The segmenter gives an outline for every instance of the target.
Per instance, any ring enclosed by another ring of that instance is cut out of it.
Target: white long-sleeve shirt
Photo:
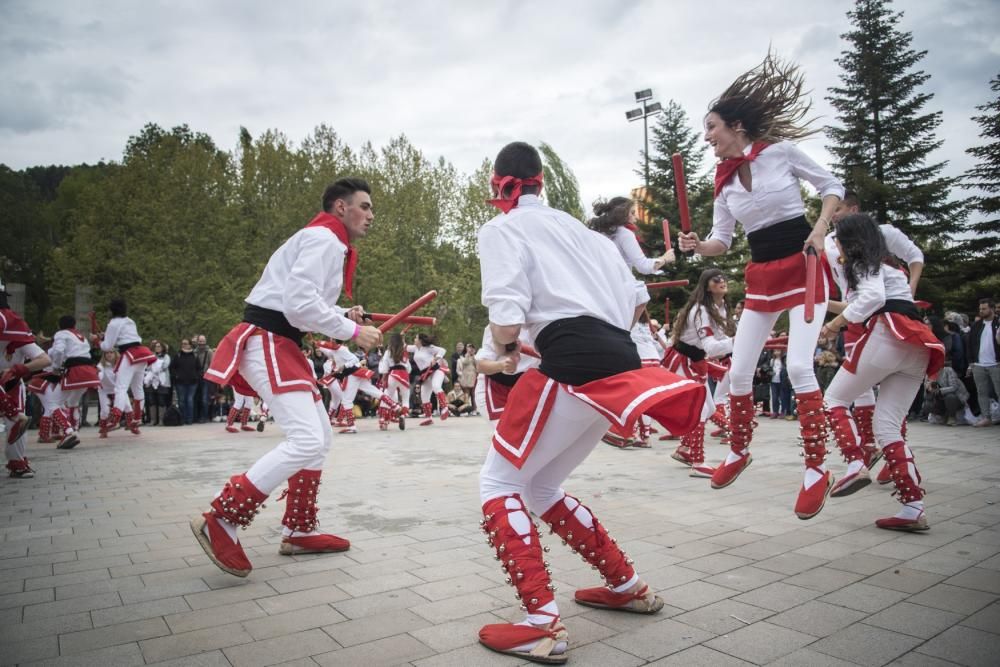
[[[7,353],[7,349],[8,341],[0,341],[0,372],[4,371],[18,364],[25,364],[45,353],[40,346],[34,343],[29,343],[19,347],[10,354]]]
[[[500,357],[497,352],[490,325],[487,325],[484,330],[483,338],[481,347],[477,351],[475,358],[479,361],[498,361]],[[540,365],[540,360],[534,357],[525,354],[521,354],[515,370],[515,374],[524,372]],[[533,347],[534,343],[526,329],[522,329],[518,337],[519,342]]]
[[[630,331],[631,339],[636,345],[638,354],[641,360],[659,360],[662,356],[660,350],[654,341],[653,335],[650,329],[648,322],[637,321]]]
[[[104,337],[100,345],[101,351],[108,351],[116,349],[116,346],[125,345],[131,343],[141,343],[142,340],[138,333],[135,322],[131,318],[127,317],[114,317],[108,322],[104,333]]]
[[[158,355],[146,368],[145,373],[144,383],[148,384],[154,388],[171,386],[169,369],[170,367],[171,359],[168,354],[163,354],[162,356]]]
[[[533,341],[545,326],[556,320],[589,315],[625,330],[630,330],[636,307],[648,301],[649,296],[641,282],[637,284],[611,239],[589,229],[570,215],[543,205],[536,195],[522,195],[516,208],[491,220],[481,227],[478,234],[478,251],[480,258],[482,282],[482,304],[488,308],[490,322],[500,325],[525,325]]]
[[[908,266],[915,262],[923,263],[924,255],[918,246],[907,236],[897,228],[889,224],[881,224],[879,227],[890,253],[900,259]],[[848,289],[844,265],[840,264],[840,252],[835,242],[833,233],[824,238],[824,249],[835,281],[843,298],[847,300]]]
[[[80,334],[69,329],[61,329],[55,333],[48,353],[54,368],[61,368],[67,359],[77,357],[90,358],[90,345]]]
[[[102,394],[109,395],[115,393],[116,373],[113,366],[106,366],[102,364],[99,367],[99,376],[101,383],[99,390]]]
[[[749,163],[751,174],[751,192],[745,189],[736,174],[723,188],[714,203],[712,231],[708,239],[721,241],[727,248],[731,245],[735,226],[738,221],[747,234],[802,215],[804,211],[799,182],[804,179],[818,190],[821,198],[831,195],[844,197],[845,188],[833,175],[810,158],[793,143],[782,141],[769,146],[758,154],[755,160]],[[748,146],[743,153],[748,154],[753,146]]]
[[[623,226],[617,228],[610,237],[628,266],[643,275],[658,275],[663,273],[655,268],[656,259],[647,257],[642,250],[634,233]]]
[[[245,300],[249,304],[281,312],[292,326],[303,332],[317,332],[334,339],[347,340],[355,334],[356,323],[344,316],[345,309],[337,306],[343,285],[343,271],[347,247],[328,229],[321,227],[307,227],[295,233],[272,254],[260,278]]]
[[[681,332],[680,341],[704,350],[707,358],[718,358],[732,353],[733,343],[733,338],[726,335],[722,329],[712,321],[705,306],[700,305],[696,308],[692,307],[688,314],[685,326]],[[724,316],[726,310],[720,309]]]
[[[407,350],[411,358],[415,363],[419,370],[423,371],[431,365],[435,359],[443,360],[447,353],[444,348],[434,345],[424,346],[408,345]]]
[[[913,300],[905,273],[899,269],[883,264],[876,273],[859,278],[857,289],[849,292],[847,298],[848,303],[842,314],[847,321],[854,323],[863,322],[883,306],[888,299],[911,301]]]

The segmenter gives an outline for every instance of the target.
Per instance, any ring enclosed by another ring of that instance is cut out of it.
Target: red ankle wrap
[[[517,591],[516,596],[528,613],[535,613],[543,606],[553,601],[555,588],[551,582],[548,565],[541,554],[549,549],[541,545],[538,531],[519,495],[491,499],[483,505],[484,518],[480,526],[487,535],[487,543],[495,548],[497,558],[508,576],[507,583],[513,585]],[[528,525],[528,533],[520,534],[511,523],[511,514],[523,513]],[[507,503],[512,500],[516,502],[516,507],[508,508]]]
[[[755,425],[754,418],[754,406],[751,394],[737,396],[731,393],[730,398],[729,420],[730,436],[730,445],[733,452],[740,454],[750,445]]]
[[[864,459],[864,454],[859,441],[859,437],[854,428],[854,421],[846,407],[839,406],[831,409],[826,412],[827,419],[832,429],[834,439],[846,462]]]
[[[797,406],[806,467],[817,469],[825,462],[827,433],[822,394],[820,390],[798,393],[795,398]]]
[[[632,562],[587,507],[582,505],[579,500],[567,494],[544,514],[541,518],[572,550],[579,553],[583,560],[599,571],[609,586],[619,586],[630,580],[635,574]],[[582,523],[575,513],[579,508],[590,514],[593,526],[589,528]],[[571,501],[572,508],[566,505],[567,499]]]
[[[231,524],[245,527],[249,526],[255,516],[265,507],[264,502],[268,496],[260,491],[248,480],[246,474],[232,476],[219,496],[212,501],[211,508],[214,516]]]
[[[318,508],[316,502],[322,474],[322,470],[309,470],[303,469],[296,473],[288,479],[288,487],[278,499],[286,499],[286,510],[281,524],[294,531],[307,533],[315,530],[318,525]]]
[[[704,452],[705,422],[700,422],[696,427],[681,437],[681,445],[689,448],[687,455],[691,462],[696,463],[704,463]]]
[[[907,453],[908,448],[904,442],[898,441],[885,446],[883,450],[888,467],[889,466],[891,478],[896,488],[894,493],[903,504],[910,502],[919,501],[923,499],[925,492],[919,485],[922,479],[916,467],[912,453]]]

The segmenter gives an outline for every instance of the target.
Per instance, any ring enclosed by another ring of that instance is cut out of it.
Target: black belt
[[[406,366],[402,364],[395,364],[391,366],[390,365],[390,370],[401,370],[407,372],[409,372],[409,368]]]
[[[900,314],[910,319],[918,321],[922,321],[918,310],[914,302],[903,299],[888,299],[882,307],[874,313],[871,317],[877,316],[882,313],[893,313]]]
[[[547,325],[536,338],[536,348],[542,357],[539,369],[544,375],[558,382],[576,386],[624,372],[641,368],[642,364],[635,345],[628,331],[588,315],[554,321]]]
[[[257,326],[274,334],[282,336],[291,340],[301,347],[305,333],[292,326],[281,312],[261,307],[248,303],[245,308],[243,321]]]
[[[508,387],[513,387],[523,374],[524,373],[507,374],[500,372],[491,374],[485,376],[491,381]]]
[[[142,342],[131,342],[129,343],[121,344],[116,346],[119,353],[125,353],[128,349],[142,345]]]
[[[746,234],[751,253],[751,262],[767,262],[785,258],[802,251],[805,242],[812,230],[803,214],[795,218],[777,223],[768,227]]]
[[[352,367],[346,367],[341,370],[336,372],[334,375],[338,380],[342,380],[352,375],[358,371],[360,367],[358,366],[354,366]]]
[[[703,361],[706,357],[706,353],[704,349],[686,343],[679,340],[673,344],[673,348],[683,355],[696,362]]]
[[[96,363],[88,357],[71,357],[64,360],[63,367],[68,370],[73,367],[89,365],[92,366],[96,366]]]

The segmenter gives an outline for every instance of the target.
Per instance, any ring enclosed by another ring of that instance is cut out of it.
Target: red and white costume
[[[99,365],[98,370],[100,385],[97,390],[99,414],[99,438],[107,438],[107,432],[110,427],[109,421],[114,399],[116,383],[116,372],[113,365],[106,364],[102,361]]]
[[[394,420],[388,407],[383,408],[380,414],[380,426],[395,420],[401,429],[405,428],[405,416],[409,408],[411,392],[410,385],[410,369],[409,354],[404,345],[399,362],[394,361],[390,350],[386,350],[380,360],[378,368],[386,394],[391,401],[397,401],[398,413]]]
[[[699,304],[689,310],[684,326],[677,342],[670,347],[662,362],[665,368],[683,377],[688,377],[706,386],[709,376],[720,381],[728,369],[717,360],[731,354],[733,341],[722,328],[713,322],[706,307]],[[690,431],[681,435],[681,445],[672,457],[691,467],[690,477],[710,477],[714,469],[704,464],[704,445],[705,423],[714,413],[716,408],[712,394],[706,390],[705,399],[698,424]],[[720,313],[725,317],[725,306],[719,306]]]
[[[881,451],[876,445],[873,428],[873,418],[875,402],[874,388],[870,388],[855,399],[852,412],[869,469],[881,458]],[[918,246],[907,236],[897,228],[889,224],[880,224],[879,228],[890,253],[901,260],[908,266],[916,262],[923,263],[924,255]],[[840,253],[832,233],[825,238],[824,243],[827,265],[830,269],[833,282],[838,288],[842,299],[848,300],[848,288],[844,267],[840,262]],[[851,323],[844,332],[844,345],[847,356],[851,356],[855,345],[864,333],[864,326],[859,323]]]
[[[498,422],[506,407],[508,396],[519,378],[528,370],[539,366],[540,362],[539,358],[521,353],[514,374],[498,373],[487,375],[481,373],[475,389],[477,406],[485,406],[487,418],[494,424]],[[500,361],[506,356],[498,354],[493,339],[491,328],[488,324],[484,331],[481,347],[476,352],[476,361]],[[526,329],[522,329],[519,338],[519,342],[533,347],[533,343]]]
[[[108,323],[99,349],[106,352],[116,349],[121,354],[116,369],[116,381],[114,405],[109,418],[109,430],[116,429],[123,414],[125,415],[133,433],[139,434],[138,426],[142,423],[142,413],[144,405],[143,377],[146,366],[155,359],[154,353],[143,344],[134,321],[127,317],[113,317]],[[131,391],[132,403],[129,403],[129,391]]]
[[[730,453],[712,476],[713,489],[730,485],[752,460],[748,447],[752,438],[754,408],[751,383],[761,350],[782,311],[790,311],[787,359],[789,377],[796,395],[801,433],[804,442],[806,470],[795,508],[796,515],[806,520],[820,511],[833,480],[824,466],[826,434],[821,394],[813,366],[815,344],[824,320],[828,290],[825,272],[818,272],[815,295],[815,315],[811,324],[804,321],[806,262],[802,247],[812,228],[805,219],[799,180],[810,182],[822,196],[844,197],[844,188],[836,178],[789,141],[770,144],[759,142],[745,148],[743,158],[722,161],[717,168],[712,232],[709,238],[730,246],[737,221],[746,233],[751,249],[751,261],[745,269],[745,306],[733,344],[730,397]],[[751,175],[751,190],[747,191],[736,174],[737,166],[747,161]]]
[[[539,368],[526,371],[511,392],[480,473],[480,492],[484,515],[483,528],[533,625],[550,624],[548,631],[521,625],[488,625],[480,631],[480,641],[496,650],[565,638],[538,534],[528,512],[532,511],[600,573],[608,587],[578,590],[575,598],[583,604],[620,608],[641,604],[644,611],[656,611],[663,603],[646,590],[624,593],[639,581],[631,562],[589,510],[560,487],[564,480],[593,450],[611,421],[630,429],[644,411],[673,429],[684,432],[697,422],[705,388],[658,368],[642,368],[629,334],[636,307],[649,298],[637,288],[613,243],[567,214],[544,205],[536,195],[522,195],[508,215],[497,216],[479,229],[478,242],[482,276],[482,303],[488,308],[490,322],[498,326],[521,326],[543,358]]]
[[[332,430],[316,382],[313,368],[299,350],[304,332],[317,332],[335,339],[351,339],[359,328],[336,303],[344,286],[349,296],[356,256],[341,220],[323,212],[282,244],[270,257],[262,275],[246,299],[245,319],[226,335],[217,348],[205,378],[220,385],[231,385],[241,393],[258,395],[266,404],[286,438],[252,465],[245,474],[234,475],[212,503],[212,509],[191,524],[210,558],[225,571],[244,577],[253,568],[235,537],[235,527],[248,525],[267,496],[287,480],[290,486],[283,523],[282,554],[342,550],[350,546],[344,539],[318,533],[316,498],[323,466],[332,442]]]
[[[341,383],[341,391],[333,395],[338,399],[337,405],[332,398],[329,411],[331,418],[336,411],[338,418],[344,420],[345,427],[340,433],[356,433],[354,410],[354,400],[359,390],[375,399],[376,403],[383,402],[393,412],[398,407],[392,399],[372,384],[371,379],[375,374],[369,369],[361,366],[358,357],[345,346],[333,342],[331,348],[321,348],[329,357],[332,367],[320,382],[326,386]]]
[[[87,389],[100,387],[100,381],[97,369],[90,357],[91,346],[83,336],[74,329],[61,329],[54,334],[52,344],[48,352],[54,370],[59,378],[59,383],[44,382],[44,391],[39,394],[46,416],[51,418],[64,435],[60,443],[60,448],[70,448],[79,442],[75,434],[78,426],[73,413]]]
[[[241,393],[235,389],[233,390],[234,398],[233,403],[227,416],[227,420],[226,431],[233,433],[237,433],[241,431],[253,431],[257,429],[248,425],[249,418],[254,405],[254,395]],[[239,428],[234,424],[238,420],[241,422]]]
[[[449,415],[448,401],[443,389],[443,384],[447,377],[448,367],[444,360],[447,353],[444,348],[434,345],[410,345],[405,348],[411,356],[420,373],[418,380],[420,388],[424,420],[419,424],[423,426],[433,424],[431,396],[436,396],[441,420],[447,419]]]
[[[834,434],[849,466],[844,478],[834,487],[833,495],[847,495],[870,483],[855,425],[848,409],[857,396],[879,384],[879,393],[875,405],[873,426],[876,442],[884,454],[904,510],[898,516],[877,521],[878,527],[921,531],[928,527],[923,516],[923,491],[911,451],[902,438],[901,432],[907,412],[926,375],[934,379],[944,363],[945,350],[943,345],[920,319],[912,298],[906,275],[900,270],[884,264],[877,273],[859,278],[857,289],[848,292],[848,304],[842,314],[847,321],[864,325],[864,332],[828,387],[825,397]]]
[[[0,309],[0,414],[5,424],[5,432],[3,437],[6,465],[10,478],[30,478],[35,475],[26,456],[26,436],[27,418],[24,413],[26,397],[25,388],[22,378],[14,374],[19,370],[23,373],[25,364],[46,353],[34,342],[34,338],[26,324],[9,309]]]

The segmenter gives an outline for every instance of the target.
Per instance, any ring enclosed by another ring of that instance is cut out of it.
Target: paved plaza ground
[[[0,479],[0,663],[79,665],[414,665],[420,667],[522,664],[478,646],[476,631],[485,623],[521,619],[514,596],[480,531],[477,474],[491,430],[484,419],[466,418],[381,434],[371,419],[359,422],[360,434],[336,437],[319,500],[324,528],[350,538],[353,548],[344,554],[295,557],[278,556],[280,503],[272,501],[242,539],[256,568],[246,580],[224,574],[207,560],[187,526],[231,473],[241,472],[281,438],[272,424],[265,433],[226,434],[220,424],[146,429],[140,438],[119,431],[103,442],[85,428],[82,446],[69,452],[32,444],[29,454],[38,476],[31,480]],[[802,471],[792,423],[763,420],[754,444],[754,463],[733,486],[716,492],[668,457],[675,443],[657,443],[652,450],[617,450],[602,444],[565,485],[593,509],[668,605],[658,615],[644,616],[590,609],[571,602],[574,588],[601,584],[591,569],[548,534],[558,599],[571,640],[570,665],[610,667],[638,665],[1000,665],[1000,427],[982,429],[911,425],[911,441],[924,477],[931,530],[921,535],[876,530],[873,520],[898,510],[888,487],[872,486],[848,498],[831,500],[819,517],[801,522],[791,512]],[[724,448],[714,443],[707,448],[713,463],[723,456]]]

